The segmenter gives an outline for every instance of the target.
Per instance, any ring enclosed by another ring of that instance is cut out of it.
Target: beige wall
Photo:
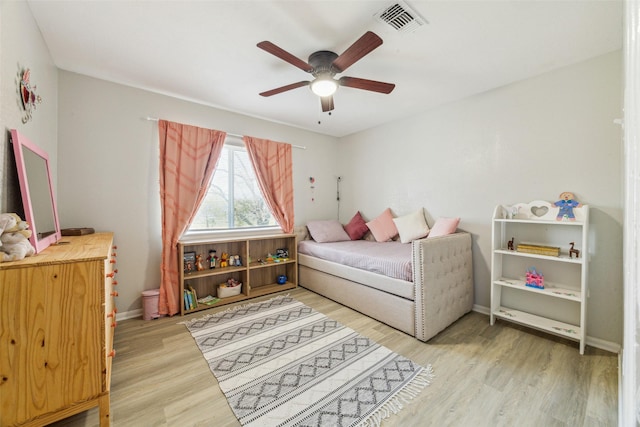
[[[93,227],[98,230],[114,230],[118,248],[119,291],[118,308],[121,313],[141,308],[141,291],[158,287],[160,274],[161,232],[158,167],[159,143],[156,123],[145,119],[149,116],[238,134],[255,136],[305,146],[306,150],[293,148],[295,207],[296,223],[303,224],[310,219],[337,217],[334,178],[338,174],[335,159],[337,141],[333,138],[128,87],[60,70],[59,89],[59,206],[61,227]],[[316,177],[313,203],[308,176]]]
[[[619,51],[431,110],[342,139],[340,145],[341,173],[344,177],[341,220],[346,221],[358,210],[371,219],[389,205],[397,216],[423,207],[427,210],[429,225],[440,216],[461,216],[461,228],[473,233],[475,289],[475,304],[487,308],[490,304],[490,272],[491,218],[495,205],[540,200],[555,201],[562,191],[573,191],[581,202],[591,205],[591,215],[588,320],[587,332],[590,337],[620,344],[622,337],[622,149],[621,128],[612,121],[622,117],[622,59]]]
[[[303,145],[308,150],[294,150],[294,173],[296,224],[301,225],[310,219],[337,218],[336,176],[343,176],[339,219],[346,222],[358,208],[370,219],[389,205],[398,216],[424,206],[431,225],[438,216],[461,216],[461,227],[474,235],[475,304],[481,309],[489,306],[490,219],[494,204],[544,199],[553,200],[561,191],[570,190],[592,207],[589,319],[588,336],[620,344],[622,332],[622,174],[621,129],[612,120],[621,117],[621,53],[613,53],[409,117],[396,122],[338,140],[320,135],[55,69],[24,0],[0,3],[0,107],[0,121],[5,132],[0,140],[0,211],[15,210],[17,191],[7,130],[17,128],[50,153],[57,184],[61,226],[88,226],[115,232],[119,247],[120,313],[140,309],[140,291],[159,286],[160,218],[158,187],[156,124],[143,119],[150,116]],[[30,67],[42,101],[30,122],[23,126],[17,96],[16,81],[20,67]],[[313,193],[307,178],[316,177]]]
[[[21,212],[22,208],[16,174],[12,148],[10,141],[10,129],[17,129],[49,154],[51,170],[54,175],[57,168],[57,113],[58,109],[57,90],[57,80],[58,72],[25,1],[0,1],[0,125],[3,131],[0,137],[0,212]],[[42,97],[42,103],[38,105],[32,120],[25,124],[21,121],[24,112],[20,102],[18,87],[20,71],[25,68],[31,69],[31,83],[37,86],[36,93]]]

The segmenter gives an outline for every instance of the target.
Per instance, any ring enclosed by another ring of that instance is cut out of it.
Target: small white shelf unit
[[[588,294],[588,269],[589,205],[574,207],[575,221],[565,218],[560,221],[556,219],[559,208],[546,201],[535,201],[509,206],[499,205],[495,208],[492,221],[491,288],[491,303],[490,324],[494,324],[497,318],[527,326],[546,332],[578,341],[580,354],[584,354],[586,334],[586,305]],[[517,251],[518,244],[530,244],[560,247],[560,256],[551,256]],[[527,269],[533,267],[544,275],[544,289],[526,286],[525,277]],[[571,242],[580,255],[569,254]],[[513,249],[507,244],[513,239]]]

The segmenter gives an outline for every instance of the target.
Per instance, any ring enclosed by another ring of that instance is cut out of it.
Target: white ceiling
[[[405,3],[429,22],[413,32],[400,33],[374,19],[374,14],[394,2],[371,0],[331,1],[327,0],[181,1],[27,0],[55,63],[61,69],[339,137],[346,135],[516,81],[619,49],[622,45],[622,2],[601,0],[562,1],[558,0],[433,1],[409,0]],[[256,47],[257,42],[268,40],[305,61],[316,50],[330,50],[340,54],[368,30],[376,32],[385,43],[339,75],[396,83],[396,89],[388,95],[343,87],[334,95],[335,109],[331,115],[321,112],[320,100],[305,87],[266,98],[257,93],[310,78],[310,75]]]

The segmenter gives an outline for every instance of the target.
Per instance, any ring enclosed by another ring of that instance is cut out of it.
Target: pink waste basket
[[[149,320],[159,318],[160,316],[158,312],[159,295],[160,291],[161,290],[157,289],[152,290],[142,291],[143,303],[143,320]]]

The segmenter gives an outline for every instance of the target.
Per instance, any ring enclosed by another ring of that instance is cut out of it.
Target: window
[[[271,214],[262,196],[247,152],[242,142],[238,143],[232,142],[227,138],[206,195],[188,231],[221,230],[273,227],[277,227],[277,223]]]

